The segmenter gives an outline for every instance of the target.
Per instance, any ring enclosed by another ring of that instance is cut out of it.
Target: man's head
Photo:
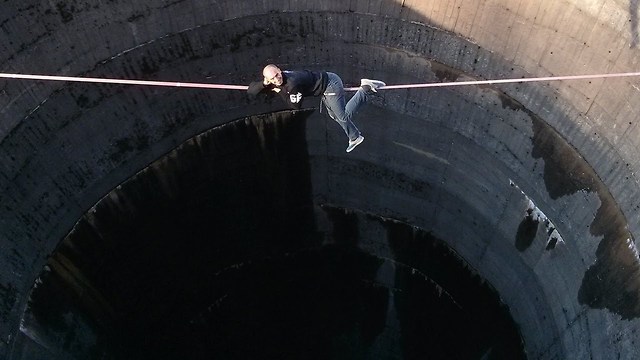
[[[263,69],[264,83],[267,84],[273,84],[277,86],[281,86],[283,82],[282,72],[276,65],[270,64]]]

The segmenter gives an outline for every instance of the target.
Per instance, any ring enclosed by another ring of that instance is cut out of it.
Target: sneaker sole
[[[372,92],[377,92],[377,88],[380,88],[386,86],[386,83],[383,82],[378,80],[365,79],[361,79],[361,86],[364,85],[369,85],[371,89]]]
[[[362,136],[358,138],[355,143],[349,145],[347,149],[346,148],[346,152],[351,152],[356,147],[364,141],[364,137]]]

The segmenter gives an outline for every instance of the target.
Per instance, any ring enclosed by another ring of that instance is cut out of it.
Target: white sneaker
[[[360,135],[359,137],[352,141],[350,139],[349,143],[348,148],[347,146],[346,152],[350,152],[357,146],[364,141],[364,136]]]
[[[372,92],[377,92],[378,88],[386,86],[386,83],[383,82],[378,80],[365,79],[361,79],[361,86],[365,86],[366,85],[370,87]]]

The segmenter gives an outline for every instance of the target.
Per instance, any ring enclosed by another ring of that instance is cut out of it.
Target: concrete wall
[[[351,156],[344,155],[344,137],[337,127],[318,114],[309,120],[308,139],[316,201],[404,219],[443,238],[497,288],[521,328],[530,358],[636,358],[639,306],[638,261],[634,236],[638,231],[638,147],[637,100],[640,95],[634,78],[438,89],[388,91],[356,120],[368,139]],[[5,1],[0,7],[0,71],[5,72],[77,75],[243,84],[256,78],[265,62],[276,62],[285,67],[324,69],[338,72],[349,85],[363,77],[381,78],[390,84],[636,71],[638,62],[638,4],[634,1],[434,1],[267,1],[219,2],[191,1],[108,2],[86,1],[61,2]],[[204,130],[243,116],[278,109],[280,104],[249,103],[242,93],[235,92],[52,83],[4,79],[0,84],[0,242],[3,250],[0,255],[0,354],[8,354],[32,285],[49,255],[81,215],[111,189],[172,148]],[[534,242],[519,250],[513,243],[530,201],[558,231],[563,240],[550,250],[543,221]],[[425,184],[423,189],[409,185],[402,191],[383,191],[404,182]]]

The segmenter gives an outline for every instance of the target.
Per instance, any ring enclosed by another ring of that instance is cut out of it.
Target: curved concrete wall
[[[404,221],[430,231],[444,240],[498,290],[521,330],[530,359],[638,357],[636,343],[640,312],[637,253],[633,235],[638,232],[638,132],[636,100],[640,95],[634,79],[598,80],[386,92],[356,120],[368,139],[354,153],[344,156],[344,135],[319,113],[308,120],[307,139],[316,204],[333,204]],[[243,84],[255,79],[264,63],[275,62],[285,67],[325,69],[339,73],[347,83],[356,84],[361,77],[381,78],[390,84],[455,80],[637,71],[638,5],[633,1],[540,1],[536,3],[503,0],[462,3],[454,1],[296,1],[286,5],[276,1],[217,2],[189,1],[39,3],[4,1],[1,13],[1,72],[61,74]],[[8,354],[31,288],[51,252],[82,214],[113,188],[179,144],[202,131],[247,115],[281,109],[279,104],[248,103],[243,93],[228,92],[15,81],[2,81],[0,111],[1,256],[0,305],[2,352]],[[519,236],[527,226],[526,212],[541,219],[534,237]]]

